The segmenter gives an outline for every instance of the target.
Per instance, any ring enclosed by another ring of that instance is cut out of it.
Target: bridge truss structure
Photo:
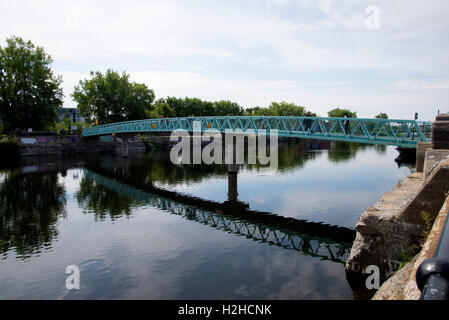
[[[275,117],[267,116],[259,117],[237,116],[229,116],[227,117],[198,117],[151,119],[101,125],[84,129],[83,136],[88,137],[108,135],[156,133],[161,132],[171,132],[177,130],[184,130],[188,132],[204,132],[214,130],[223,133],[228,132],[246,134],[256,134],[277,135],[281,137],[292,137],[309,139],[328,140],[398,146],[406,148],[416,148],[418,142],[430,142],[432,124],[428,122],[420,122],[412,120],[367,119],[348,118],[300,117]]]

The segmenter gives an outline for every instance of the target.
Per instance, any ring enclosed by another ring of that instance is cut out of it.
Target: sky
[[[449,1],[445,0],[211,0],[204,1],[188,0],[141,1],[87,0],[72,1],[32,0],[0,0],[0,45],[4,46],[7,37],[18,36],[44,48],[54,61],[52,67],[54,73],[62,76],[65,98],[64,107],[77,107],[70,95],[80,80],[89,79],[89,71],[104,72],[109,69],[130,74],[132,81],[143,83],[155,91],[157,99],[169,96],[182,97],[198,97],[209,101],[232,100],[246,108],[258,106],[267,107],[273,101],[285,101],[301,105],[323,117],[334,107],[347,108],[357,112],[359,117],[371,118],[383,111],[393,119],[412,119],[417,112],[421,121],[434,120],[438,112],[449,113]]]

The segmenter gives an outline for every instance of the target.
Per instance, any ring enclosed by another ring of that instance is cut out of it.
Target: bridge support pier
[[[238,165],[236,164],[228,164],[228,173],[236,173],[237,175],[238,171]]]
[[[128,158],[129,156],[129,143],[128,139],[136,135],[134,134],[117,134],[116,137],[121,139],[122,141],[122,157],[124,158]]]
[[[123,138],[122,141],[122,158],[128,158],[129,156],[129,151],[128,140],[127,138]]]
[[[237,202],[238,200],[238,169],[237,165],[228,165],[228,201],[231,202]]]

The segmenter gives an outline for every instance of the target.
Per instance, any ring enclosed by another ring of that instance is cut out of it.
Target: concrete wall
[[[60,156],[71,154],[105,152],[121,152],[121,142],[102,142],[97,139],[84,139],[80,136],[76,137],[55,137],[53,136],[49,137],[18,138],[18,152],[19,156],[24,157],[47,156],[56,155]],[[129,152],[145,152],[145,147],[143,143],[139,141],[129,143]],[[35,141],[29,140],[30,139],[35,139]]]
[[[414,173],[392,191],[386,194],[372,207],[367,209],[358,220],[356,227],[357,235],[346,265],[348,280],[355,291],[363,291],[368,275],[364,273],[368,266],[374,265],[380,268],[382,283],[392,276],[403,262],[404,256],[414,256],[420,252],[426,239],[427,224],[434,222],[444,203],[449,189],[449,159],[445,159],[449,154],[449,150],[439,150],[427,149],[424,169],[425,173]]]
[[[414,257],[412,261],[407,264],[384,283],[374,296],[372,300],[419,300],[421,293],[416,284],[416,273],[421,264],[426,260],[434,256],[448,216],[449,206],[449,197],[447,197],[443,206],[440,211],[426,240],[420,253]]]

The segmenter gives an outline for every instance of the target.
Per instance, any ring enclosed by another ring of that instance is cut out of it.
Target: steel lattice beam
[[[431,123],[418,122],[414,120],[362,119],[358,119],[311,117],[259,117],[232,116],[228,117],[201,117],[179,118],[149,119],[96,126],[83,130],[83,136],[87,137],[116,134],[169,132],[179,129],[191,132],[195,131],[202,132],[213,129],[223,133],[227,131],[238,132],[245,134],[276,134],[282,137],[292,137],[376,144],[389,145],[411,148],[416,148],[417,142],[430,142],[431,128]],[[200,123],[199,127],[195,128],[194,123]]]

